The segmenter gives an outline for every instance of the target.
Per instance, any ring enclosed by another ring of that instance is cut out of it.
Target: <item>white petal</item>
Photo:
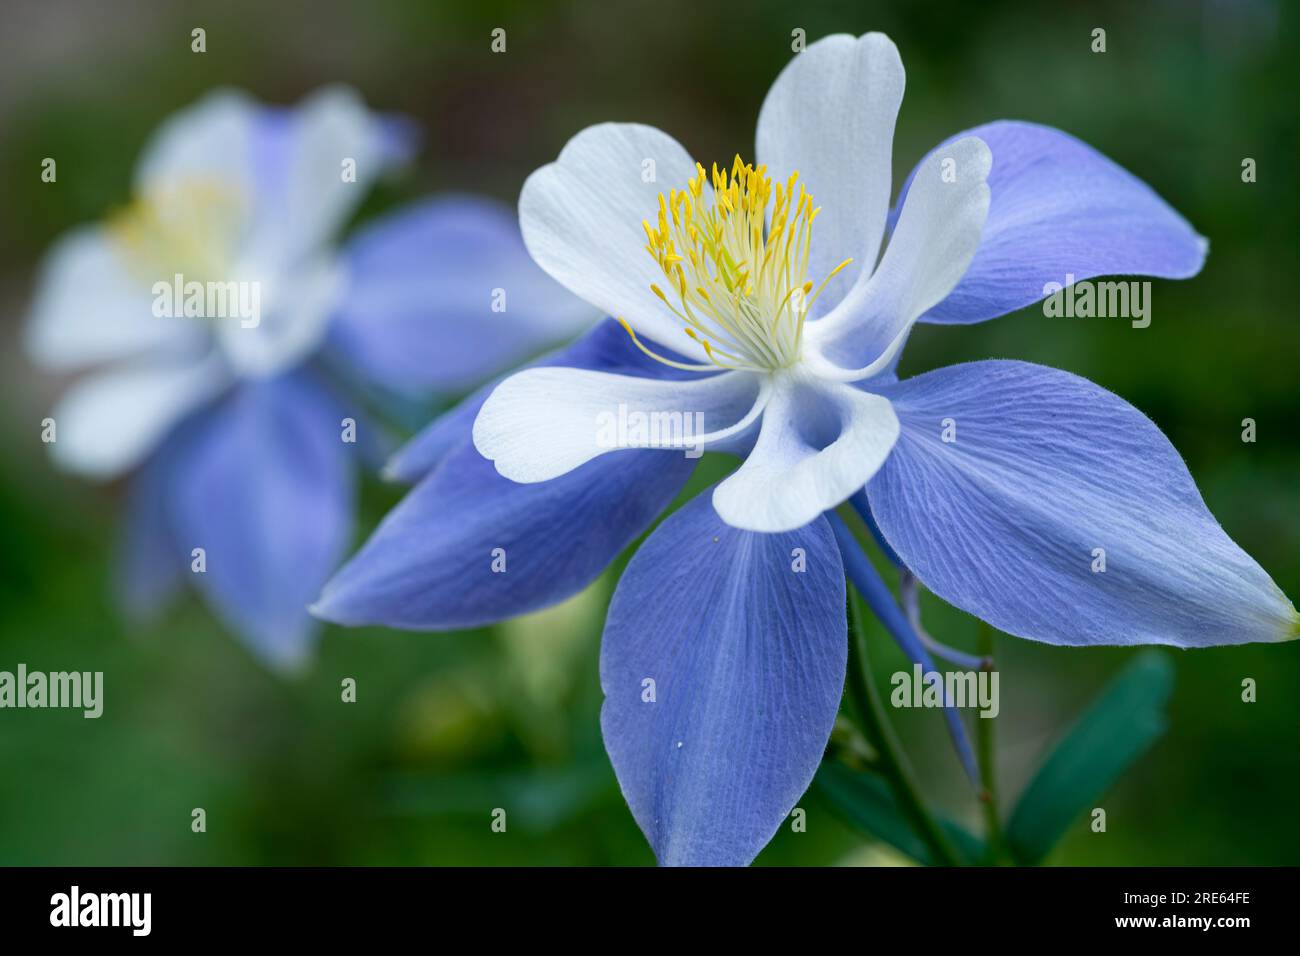
[[[585,129],[570,140],[555,162],[536,170],[525,183],[520,197],[519,212],[524,241],[535,261],[561,284],[607,314],[626,319],[640,334],[682,354],[704,362],[704,351],[684,333],[683,325],[650,290],[651,283],[664,284],[663,272],[645,248],[643,221],[656,221],[659,193],[682,188],[695,174],[694,162],[682,147],[668,135],[647,125],[606,123]]]
[[[785,180],[795,169],[820,209],[810,251],[809,278],[818,284],[845,258],[855,259],[825,289],[815,307],[823,313],[842,299],[860,273],[869,274],[876,262],[890,206],[892,143],[896,118],[903,95],[905,74],[896,46],[884,34],[870,33],[858,38],[845,35],[828,36],[795,55],[773,84],[758,115],[757,158],[775,178]]]
[[[602,453],[625,448],[648,447],[694,450],[732,438],[751,425],[761,412],[767,393],[763,377],[748,372],[730,372],[711,377],[676,380],[641,378],[583,369],[549,367],[524,370],[508,378],[493,391],[480,411],[473,427],[474,444],[483,456],[494,461],[499,474],[521,483],[546,481],[569,472]],[[654,431],[638,430],[638,416],[659,413]]]
[[[244,196],[251,197],[255,192],[252,170],[254,127],[260,107],[243,93],[223,89],[210,93],[191,106],[175,114],[165,121],[146,146],[137,165],[135,188],[139,196],[166,190],[178,182],[195,181],[215,182],[239,189]]]
[[[101,480],[115,477],[139,462],[176,422],[202,402],[214,396],[228,380],[223,365],[211,356],[198,362],[118,368],[91,376],[76,384],[52,412],[57,429],[51,448],[53,458],[60,466]]]
[[[344,283],[343,266],[333,257],[321,256],[282,276],[265,278],[249,274],[241,286],[241,309],[228,316],[214,320],[219,343],[239,374],[257,377],[268,377],[297,364],[315,350],[324,337]],[[256,301],[256,309],[242,309],[242,305]]]
[[[880,266],[868,280],[860,281],[832,314],[808,327],[808,343],[839,370],[818,369],[824,374],[852,380],[869,377],[886,364],[917,318],[948,295],[965,273],[978,248],[991,196],[986,181],[992,162],[991,151],[981,139],[968,136],[933,154],[919,167]]]
[[[288,263],[335,237],[384,168],[388,152],[382,118],[368,110],[359,95],[348,87],[332,86],[313,92],[294,110],[292,131],[282,171],[283,195],[267,198],[276,208],[275,222],[259,222],[259,230],[282,230],[280,260]],[[356,181],[345,181],[342,175],[344,159],[355,161]]]
[[[25,346],[35,362],[54,368],[69,368],[137,354],[152,349],[182,350],[202,342],[206,335],[195,322],[152,315],[152,294],[149,284],[130,274],[108,234],[100,227],[80,227],[62,238],[45,257],[38,280],[35,299],[27,324]]]
[[[823,512],[840,504],[865,485],[887,458],[899,434],[899,424],[888,398],[836,383],[785,383],[775,388],[765,408],[758,440],[743,465],[714,489],[713,504],[720,517],[733,527],[756,532],[784,532],[804,526]]]
[[[240,258],[258,263],[261,269],[287,268],[335,235],[365,195],[374,178],[392,161],[392,138],[383,117],[369,111],[354,90],[339,85],[318,90],[291,109],[265,106],[237,91],[219,90],[168,119],[145,148],[137,169],[136,192],[140,195],[163,196],[182,183],[211,183],[231,191],[243,203],[251,225]],[[343,160],[355,161],[355,182],[343,179]]]

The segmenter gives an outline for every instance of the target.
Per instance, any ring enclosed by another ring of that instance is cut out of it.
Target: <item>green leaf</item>
[[[900,809],[887,782],[876,774],[860,772],[838,762],[823,763],[815,778],[814,785],[848,824],[868,835],[886,843],[925,865],[934,865],[932,854]],[[937,821],[967,863],[978,863],[984,855],[984,846],[980,840],[956,823],[940,817]]]
[[[1173,686],[1173,668],[1165,654],[1149,650],[1136,657],[1104,690],[1089,708],[1058,741],[1020,797],[1006,826],[1005,837],[1012,856],[1024,866],[1040,863],[1080,814],[1092,806],[1166,730],[1165,706]]]

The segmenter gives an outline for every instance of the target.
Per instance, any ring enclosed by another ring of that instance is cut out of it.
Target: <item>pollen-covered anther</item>
[[[703,348],[711,364],[698,366],[671,361],[650,351],[632,335],[638,347],[656,359],[681,368],[776,370],[794,365],[801,353],[803,325],[808,311],[830,279],[853,260],[847,259],[829,273],[814,293],[814,283],[806,277],[813,222],[819,212],[795,171],[785,183],[773,183],[765,166],[746,165],[738,154],[729,172],[714,165],[709,176],[697,162],[695,176],[682,188],[659,194],[657,222],[643,221],[648,251],[662,270],[671,294],[655,283],[650,288],[684,324],[686,334]]]

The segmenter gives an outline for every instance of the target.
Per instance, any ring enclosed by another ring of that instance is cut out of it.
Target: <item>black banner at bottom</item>
[[[632,933],[661,931],[669,923],[743,936],[747,928],[763,935],[777,922],[792,928],[845,921],[870,939],[880,930],[928,935],[975,927],[986,940],[1088,938],[1104,935],[1187,939],[1194,935],[1228,944],[1244,933],[1283,931],[1294,918],[1294,869],[926,869],[736,870],[378,869],[86,869],[0,869],[0,920],[7,940],[74,935],[80,943],[143,939],[208,943],[285,940],[333,945],[404,932],[476,934],[495,942],[514,931],[536,942],[539,934],[559,933],[576,942],[589,927],[595,940],[613,920]]]

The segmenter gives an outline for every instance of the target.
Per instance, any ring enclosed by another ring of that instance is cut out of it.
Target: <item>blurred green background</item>
[[[1190,282],[1155,282],[1152,326],[1138,331],[1121,319],[1047,319],[1035,308],[975,327],[921,327],[904,355],[904,375],[967,359],[1010,357],[1054,365],[1092,378],[1145,410],[1181,449],[1214,514],[1293,598],[1300,597],[1300,414],[1294,286],[1300,267],[1297,236],[1297,5],[1264,1],[1140,3],[871,2],[708,4],[689,2],[261,3],[7,2],[0,16],[0,270],[3,462],[0,483],[0,668],[104,670],[105,716],[89,721],[75,711],[0,711],[0,864],[648,864],[654,860],[621,799],[598,734],[597,642],[614,572],[566,606],[487,631],[434,635],[328,628],[313,669],[291,682],[263,672],[192,596],[147,628],[123,622],[110,597],[122,488],[96,488],[51,470],[38,427],[63,383],[26,365],[17,341],[41,251],[62,231],[125,202],[134,158],[153,126],[215,85],[238,85],[271,102],[289,103],[326,81],[354,84],[373,107],[410,113],[425,126],[426,148],[410,175],[374,196],[362,216],[433,191],[475,191],[513,202],[523,179],[586,124],[636,119],[669,130],[704,161],[751,153],[757,107],[790,52],[791,33],[887,31],[901,49],[909,80],[895,140],[895,183],[943,136],[997,117],[1046,122],[1078,135],[1151,184],[1212,241],[1206,270]],[[1299,779],[1300,648],[1292,644],[1168,653],[1177,671],[1168,735],[1107,795],[1108,833],[1093,834],[1082,816],[1048,861],[1057,864],[1300,864],[1294,796]],[[1002,791],[1012,799],[1052,740],[1133,652],[1059,649],[998,636],[1002,705],[998,726]],[[954,817],[977,825],[979,813],[934,711],[892,712],[929,796]],[[811,864],[900,861],[839,822],[815,792],[806,797],[807,833],[780,832],[758,863]],[[941,640],[972,647],[975,622],[927,595],[926,623]],[[370,481],[359,536],[396,500],[398,490]],[[42,157],[58,157],[58,184],[39,183]],[[508,833],[490,831],[491,808],[508,808]],[[190,53],[189,30],[207,29],[207,54]],[[507,29],[508,53],[490,53],[489,31]],[[191,808],[207,809],[207,834],[190,832]],[[358,680],[358,702],[340,703],[342,678]],[[1258,183],[1241,183],[1242,158],[1257,159]],[[1240,701],[1242,678],[1258,681],[1258,703]],[[1090,52],[1090,32],[1107,29],[1107,53]],[[1258,443],[1240,441],[1244,417],[1258,422]],[[882,672],[903,661],[882,643]]]

